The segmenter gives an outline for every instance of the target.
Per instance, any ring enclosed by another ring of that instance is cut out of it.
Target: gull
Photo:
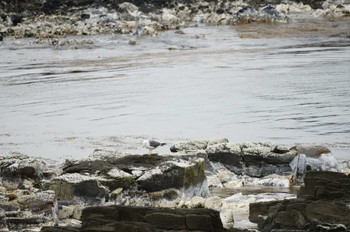
[[[148,150],[149,148],[149,155],[153,154],[152,153],[152,150],[156,149],[157,147],[165,145],[167,143],[162,143],[152,140],[143,140],[143,147],[147,148]]]

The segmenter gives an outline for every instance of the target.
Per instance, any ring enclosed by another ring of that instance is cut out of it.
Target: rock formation
[[[252,203],[250,206],[250,221],[258,223],[260,231],[284,231],[288,230],[291,231],[295,230],[302,231],[346,231],[350,230],[350,209],[348,205],[350,201],[350,177],[342,173],[333,172],[311,171],[306,173],[305,180],[305,185],[301,187],[299,194],[297,199],[271,202],[266,202]]]
[[[97,231],[96,224],[112,232],[117,225],[128,231],[143,229],[153,231],[181,230],[188,231],[194,229],[198,231],[221,231],[223,227],[231,230],[250,215],[250,227],[254,228],[256,222],[262,231],[295,229],[316,231],[321,228],[326,228],[340,230],[349,229],[349,178],[342,170],[349,170],[349,162],[338,163],[325,147],[287,147],[270,143],[230,143],[226,138],[212,141],[192,141],[175,144],[170,154],[146,155],[134,155],[105,150],[97,150],[85,160],[67,160],[62,166],[48,160],[32,158],[18,153],[0,156],[0,230],[19,230],[33,228],[45,231]],[[300,174],[302,186],[297,199],[295,194],[289,193],[288,188],[293,188],[291,178],[296,172]],[[275,193],[265,193],[263,188],[277,188],[284,191]],[[119,218],[120,212],[124,214],[136,214],[126,220]],[[232,193],[227,196],[215,195],[227,191]],[[199,224],[203,219],[208,219],[208,224]],[[184,208],[195,208],[199,210],[188,211]],[[111,217],[107,217],[108,212],[114,213]],[[91,208],[87,206],[100,206]]]
[[[131,231],[151,231],[199,231],[217,232],[224,231],[218,212],[213,210],[205,209],[177,209],[161,208],[139,207],[115,206],[111,206],[107,207],[91,207],[83,210],[81,231]]]

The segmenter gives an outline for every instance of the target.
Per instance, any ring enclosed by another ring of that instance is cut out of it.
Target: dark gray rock
[[[23,178],[38,179],[42,179],[43,175],[43,171],[46,169],[46,165],[44,162],[19,153],[11,153],[10,155],[4,156],[0,156],[0,175],[4,178]]]
[[[274,202],[268,203],[254,203],[250,205],[250,220],[258,223],[260,231],[282,231],[286,230],[291,231],[297,230],[318,231],[346,231],[350,230],[350,209],[348,206],[350,199],[348,186],[350,177],[342,173],[330,172],[325,172],[307,172],[305,178],[305,184],[300,191],[297,199],[289,200],[284,200],[276,204]]]
[[[297,154],[297,150],[294,148],[288,148],[269,143],[244,143],[241,145],[242,153],[242,158],[246,165],[252,165],[264,163],[276,165],[281,164],[289,164],[294,158]]]
[[[176,209],[162,208],[140,207],[112,206],[108,207],[90,207],[83,210],[82,221],[83,222],[81,231],[152,231],[208,231],[217,232],[224,231],[220,218],[219,212],[208,209]]]
[[[108,189],[100,183],[99,179],[95,177],[90,177],[86,176],[76,173],[72,174],[64,174],[60,176],[53,179],[51,183],[51,189],[55,191],[56,196],[61,200],[71,201],[82,200],[92,202],[96,201],[97,202],[101,202],[101,200],[105,198],[106,194],[109,193],[109,189]]]
[[[300,0],[300,2],[301,2],[305,5],[309,5],[311,8],[316,9],[323,9],[322,6],[322,4],[325,2],[322,0]]]
[[[241,154],[241,149],[239,145],[238,144],[226,143],[220,143],[222,144],[217,144],[210,146],[206,149],[206,153],[208,154],[208,159],[213,162],[219,162],[225,166],[225,167],[234,172],[237,174],[241,174],[241,170],[243,166],[243,164]]]
[[[263,177],[272,174],[287,174],[292,171],[289,164],[297,154],[297,150],[294,148],[289,148],[269,143],[244,143],[240,144],[226,143],[222,143],[207,147],[206,152],[210,161],[222,163],[229,170],[237,174],[245,174],[254,177]]]
[[[350,199],[350,177],[342,173],[326,171],[320,172],[312,171],[310,172],[306,172],[304,179],[304,186],[302,186],[298,194],[298,198],[303,198],[324,199],[329,200],[345,198],[343,199]]]
[[[42,227],[41,232],[80,232],[80,229],[79,228],[75,228],[59,226],[49,227],[51,226],[45,226],[47,227]]]
[[[318,231],[327,232],[344,232],[348,231],[345,225],[339,224],[334,224],[324,223],[314,220],[316,221],[313,221],[306,226],[307,230],[311,232],[320,232]]]
[[[20,153],[11,153],[8,155],[0,156],[0,175],[2,178],[2,182],[3,186],[9,189],[15,189],[19,188],[22,189],[26,188],[26,184],[24,184],[24,180],[29,180],[33,186],[37,187],[43,183],[41,180],[52,177],[49,175],[54,175],[49,169],[45,161],[43,160],[29,157]]]
[[[206,179],[204,171],[205,171],[205,164],[203,159],[193,159],[189,160],[185,160],[169,161],[162,164],[154,169],[147,171],[139,178],[136,181],[140,189],[143,189],[150,192],[159,191],[166,189],[173,188],[188,188],[196,185],[202,183]]]
[[[316,202],[312,202],[306,206],[305,211],[303,212],[308,222],[310,222],[314,220],[319,221],[324,223],[339,224],[343,224],[349,226],[350,226],[350,210],[348,206],[344,204],[340,204],[335,202],[323,201],[314,201]]]
[[[205,169],[205,159],[192,155],[180,156],[136,155],[114,154],[110,153],[106,154],[102,151],[98,151],[98,156],[96,152],[91,160],[71,161],[65,163],[63,169],[63,175],[57,177],[52,180],[51,187],[61,199],[71,201],[77,197],[89,199],[102,199],[104,195],[120,188],[124,190],[131,189],[136,189],[149,192],[155,192],[170,189],[177,189],[183,191],[191,196],[194,194],[207,195],[209,192],[206,182]],[[98,159],[100,155],[101,159]]]
[[[261,217],[267,217],[269,212],[269,208],[276,205],[281,203],[283,201],[269,201],[267,202],[263,202],[251,203],[249,206],[249,220],[254,223],[258,223],[261,221]]]

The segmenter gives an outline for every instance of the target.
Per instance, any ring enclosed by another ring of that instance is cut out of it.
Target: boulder
[[[44,191],[34,192],[28,195],[23,195],[19,197],[18,197],[17,201],[22,210],[31,210],[34,212],[47,212],[51,213],[51,211],[55,201],[55,192],[50,190],[46,191]]]
[[[219,162],[225,166],[228,169],[238,174],[241,174],[241,170],[243,166],[243,164],[241,154],[241,149],[239,145],[238,144],[226,143],[219,143],[221,144],[216,144],[209,146],[206,150],[207,155],[208,153],[208,159],[211,161],[215,162]]]
[[[17,188],[21,185],[22,179],[41,180],[44,176],[44,172],[48,170],[44,161],[27,156],[20,153],[12,153],[5,156],[0,156],[0,174],[2,177],[2,181],[5,187],[13,188]]]
[[[320,172],[314,171],[306,172],[306,173],[304,180],[304,185],[300,189],[298,196],[300,198],[327,199],[329,200],[338,199],[350,199],[350,177],[342,173],[326,171]]]
[[[254,177],[263,177],[272,174],[290,174],[291,168],[289,164],[297,154],[297,150],[294,148],[289,148],[269,143],[256,143],[252,142],[248,143],[235,144],[231,143],[224,143],[212,145],[207,147],[206,152],[210,161],[222,163],[226,168],[238,175],[245,174]]]
[[[294,148],[289,148],[277,145],[270,143],[241,143],[242,154],[242,158],[247,166],[254,165],[258,165],[264,163],[276,165],[281,164],[289,164],[294,158],[297,154],[297,150]]]
[[[276,227],[302,229],[306,226],[306,220],[302,213],[299,211],[295,210],[291,210],[289,211],[283,211],[277,212],[276,217],[275,215],[274,222]]]
[[[49,218],[48,218],[41,215],[39,216],[13,217],[8,217],[6,218],[6,222],[10,231],[18,231],[18,228],[38,227],[40,228],[43,224],[49,221]],[[7,231],[9,230],[4,230]]]
[[[262,202],[250,203],[249,208],[249,220],[254,223],[258,223],[262,220],[259,219],[262,217],[267,217],[269,212],[269,208],[278,204],[282,202],[283,201],[269,201],[265,202]]]
[[[283,200],[276,204],[274,202],[268,203],[254,203],[250,204],[250,215],[249,219],[253,222],[257,222],[259,226],[259,231],[276,231],[282,230],[292,231],[296,230],[309,231],[348,231],[350,228],[350,209],[347,204],[350,200],[349,189],[349,182],[350,178],[346,175],[342,173],[325,171],[323,172],[307,172],[305,178],[305,184],[300,191],[297,199],[287,200]]]
[[[152,192],[148,193],[148,197],[153,201],[160,200],[164,199],[169,201],[174,200],[180,197],[180,191],[176,189],[168,189],[164,190],[156,192]]]
[[[306,206],[304,213],[305,217],[306,218],[308,222],[314,221],[314,220],[325,223],[338,224],[343,224],[347,226],[350,226],[350,209],[347,205],[343,204],[336,203],[336,202],[323,201],[319,200],[321,201],[316,201],[312,202]]]
[[[213,231],[217,232],[224,231],[220,218],[219,212],[208,209],[176,209],[162,208],[140,207],[114,206],[110,206],[108,207],[88,207],[83,210],[82,221],[82,231],[153,231],[204,231]]]
[[[63,168],[63,174],[53,179],[50,188],[54,190],[59,198],[71,201],[77,198],[102,199],[105,194],[118,189],[128,190],[133,189],[150,192],[158,192],[169,189],[175,189],[179,190],[188,197],[195,195],[208,195],[209,193],[205,175],[205,159],[192,155],[175,156],[141,155],[122,155],[108,152],[108,155],[104,155],[102,151],[98,151],[103,159],[100,160],[94,151],[93,159],[66,162]],[[112,195],[114,201],[119,198]],[[91,191],[84,191],[88,189],[89,187]]]
[[[274,173],[277,174],[288,174],[292,171],[289,164],[297,154],[296,149],[292,148],[288,148],[270,143],[241,143],[242,155],[242,159],[244,163],[245,167],[243,168],[244,174],[255,177],[261,177],[269,175]]]
[[[322,9],[322,4],[325,2],[322,0],[301,0],[301,1],[304,5],[308,5],[313,9]]]
[[[108,172],[106,177],[102,180],[100,180],[102,184],[106,186],[110,189],[125,188],[129,188],[135,184],[135,178],[133,175],[126,172],[118,168],[113,168]]]
[[[206,149],[209,142],[210,141],[204,140],[195,140],[193,141],[177,142],[173,145],[170,147],[170,151],[173,152],[180,152],[180,151],[184,152],[196,150],[204,150]]]
[[[151,170],[147,171],[140,177],[136,181],[140,189],[142,189],[151,192],[164,190],[165,189],[174,188],[178,189],[183,188],[188,188],[192,186],[195,186],[203,182],[206,178],[204,173],[205,167],[204,161],[202,158],[186,159],[179,159],[175,161],[169,161],[165,162]]]
[[[56,196],[62,200],[73,201],[77,200],[92,201],[96,201],[98,202],[104,199],[109,190],[104,186],[100,182],[101,178],[87,176],[76,173],[70,174],[64,174],[53,179],[51,183],[51,189],[55,191]]]

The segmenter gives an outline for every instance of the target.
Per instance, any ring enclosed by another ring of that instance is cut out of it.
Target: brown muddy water
[[[96,148],[104,148],[134,152],[145,152],[141,147],[143,138],[153,138],[170,144],[177,140],[194,139],[208,139],[226,137],[232,142],[255,141],[269,141],[290,145],[298,143],[321,143],[330,147],[336,157],[340,159],[350,159],[350,58],[349,19],[337,20],[319,20],[310,21],[297,20],[290,24],[277,24],[229,26],[204,26],[184,28],[185,35],[169,31],[154,37],[135,38],[137,42],[134,47],[128,43],[132,36],[113,35],[89,37],[67,37],[60,41],[81,41],[84,45],[55,45],[35,44],[33,39],[16,40],[6,37],[0,45],[0,153],[19,151],[29,155],[60,159],[72,157],[77,158],[87,157]],[[168,146],[158,151],[163,152],[169,150]]]

